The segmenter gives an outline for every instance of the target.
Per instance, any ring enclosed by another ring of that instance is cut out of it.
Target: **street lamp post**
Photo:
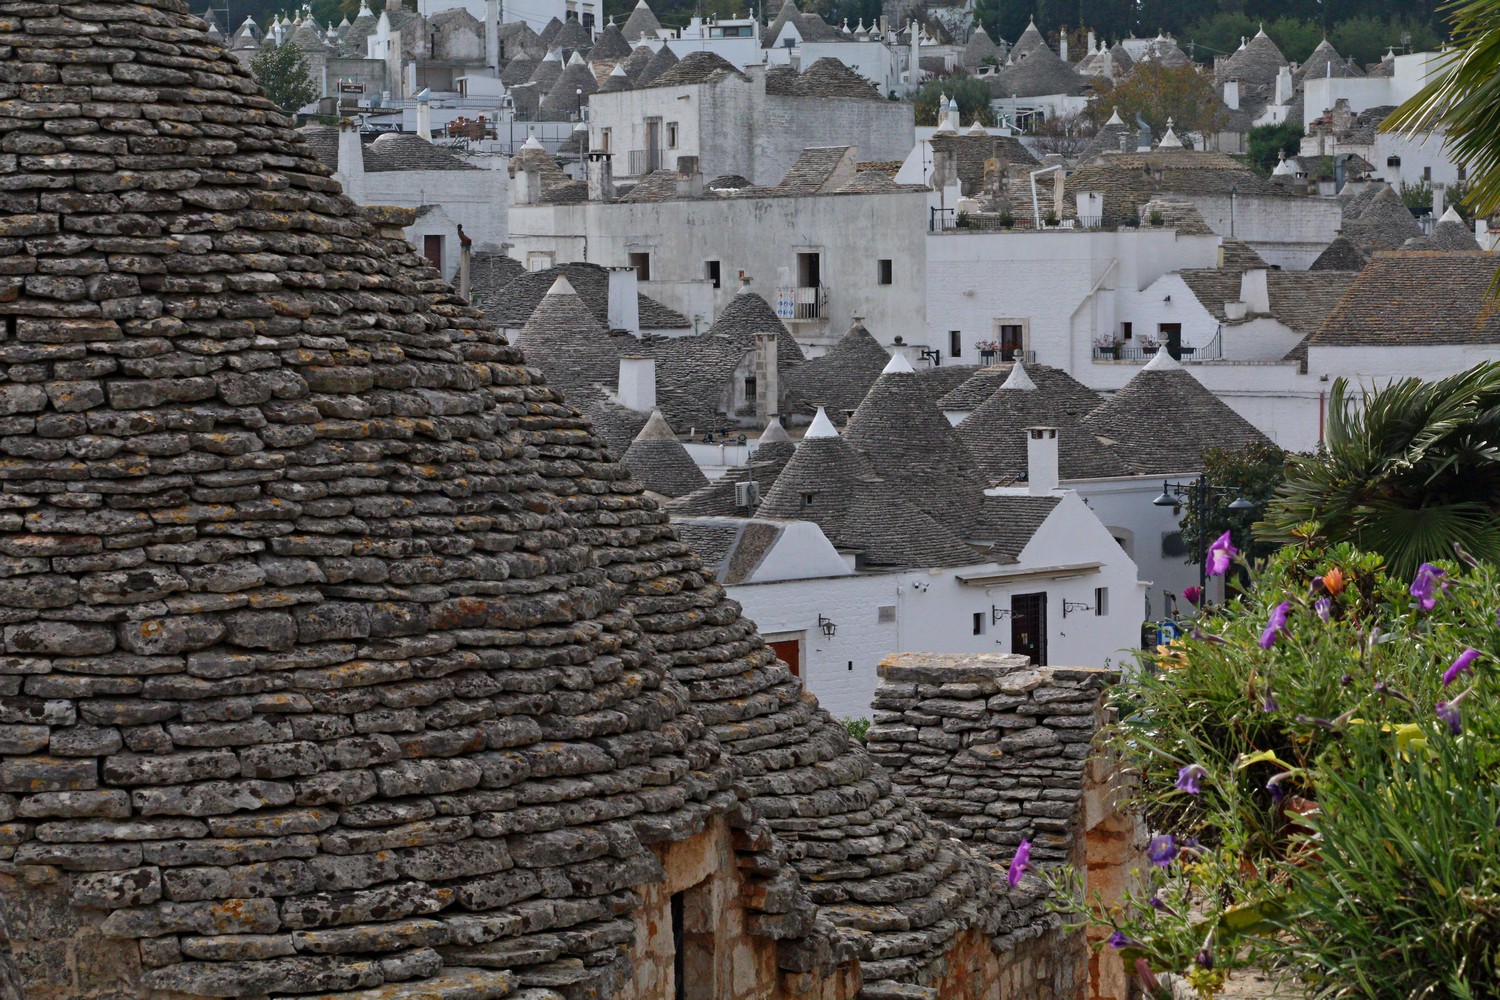
[[[1210,485],[1202,475],[1188,482],[1163,482],[1163,492],[1152,501],[1153,505],[1180,509],[1185,501],[1191,505],[1200,533],[1204,531],[1211,497],[1229,496],[1239,493],[1234,488]],[[1256,505],[1242,494],[1227,505],[1230,511],[1241,512],[1253,510]],[[1206,598],[1206,555],[1199,553],[1200,577],[1199,584],[1200,602]]]

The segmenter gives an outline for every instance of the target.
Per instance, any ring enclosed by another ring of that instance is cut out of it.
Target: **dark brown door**
[[[443,237],[439,235],[425,235],[424,240],[424,254],[433,267],[441,271],[443,267]]]
[[[1028,656],[1034,665],[1041,666],[1047,664],[1046,621],[1046,592],[1013,595],[1011,599],[1011,652]]]
[[[778,657],[787,664],[794,676],[802,677],[800,660],[801,644],[797,638],[779,641],[774,641],[769,644]]]
[[[1174,360],[1180,360],[1182,353],[1182,325],[1178,323],[1159,323],[1160,340],[1163,346]]]
[[[1017,355],[1024,349],[1024,342],[1022,326],[1018,324],[1001,324],[1000,329],[1000,339],[1001,361],[1009,362],[1017,360]]]

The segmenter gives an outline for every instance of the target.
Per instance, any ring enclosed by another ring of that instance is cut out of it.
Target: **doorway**
[[[805,252],[798,252],[798,286],[805,288],[815,288],[821,286],[821,253],[816,251],[809,251]]]
[[[423,241],[423,253],[433,267],[442,272],[443,268],[443,251],[444,237],[440,235],[425,235]]]
[[[661,119],[648,119],[645,123],[646,145],[646,161],[645,168],[646,172],[654,172],[661,169]]]
[[[1025,594],[1016,594],[1011,597],[1011,652],[1028,656],[1034,666],[1045,666],[1047,653],[1046,592]]]
[[[768,642],[771,648],[782,661],[787,664],[793,676],[802,678],[801,657],[801,641],[795,638]]]
[[[1159,339],[1171,357],[1175,360],[1180,360],[1182,355],[1182,323],[1161,323],[1159,327]]]
[[[999,324],[999,338],[1000,360],[1004,362],[1012,362],[1018,360],[1024,348],[1024,330],[1021,324],[1007,324]]]

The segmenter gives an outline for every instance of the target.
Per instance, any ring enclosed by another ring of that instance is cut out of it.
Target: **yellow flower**
[[[1172,639],[1166,644],[1156,646],[1157,660],[1158,664],[1161,668],[1169,670],[1187,666],[1188,660],[1183,643],[1176,639]]]

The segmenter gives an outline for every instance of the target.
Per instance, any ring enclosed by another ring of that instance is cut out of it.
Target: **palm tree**
[[[1457,161],[1465,164],[1472,179],[1463,199],[1478,216],[1488,216],[1500,209],[1500,0],[1462,0],[1449,8],[1453,48],[1443,59],[1440,70],[1428,84],[1382,123],[1381,130],[1414,133],[1445,129],[1449,147]]]
[[[1364,395],[1353,391],[1346,379],[1337,379],[1332,388],[1324,454],[1295,456],[1263,522],[1255,526],[1258,537],[1287,543],[1305,532],[1308,522],[1317,522],[1321,535],[1380,553],[1394,572],[1412,574],[1422,562],[1453,557],[1455,543],[1479,559],[1500,563],[1500,362],[1491,362],[1433,382],[1405,378]]]

